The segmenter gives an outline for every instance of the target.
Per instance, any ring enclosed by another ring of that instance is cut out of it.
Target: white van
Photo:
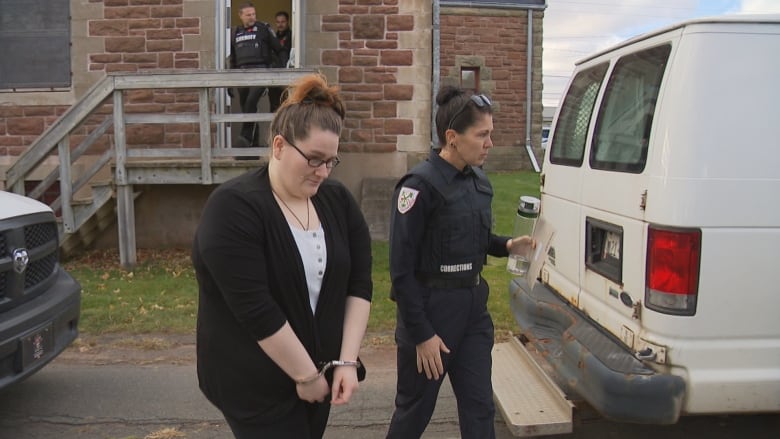
[[[584,400],[610,420],[664,424],[675,423],[681,415],[780,412],[780,52],[780,15],[719,17],[693,20],[637,37],[579,62],[557,112],[541,173],[541,217],[556,230],[538,280],[530,291],[526,280],[516,278],[510,285],[511,305],[527,346],[537,352],[536,360],[571,400]]]

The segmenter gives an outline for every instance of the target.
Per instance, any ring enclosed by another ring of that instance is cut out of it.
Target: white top
[[[321,225],[317,230],[312,230],[306,231],[289,225],[297,245],[305,271],[311,309],[315,313],[327,261],[327,255],[323,229]]]

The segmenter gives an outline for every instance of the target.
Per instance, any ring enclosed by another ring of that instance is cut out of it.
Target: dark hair
[[[467,128],[474,124],[481,115],[486,114],[492,114],[492,109],[490,105],[478,106],[471,98],[472,94],[463,89],[453,86],[443,86],[436,95],[436,103],[438,107],[435,119],[436,123],[437,135],[440,147],[446,145],[446,130],[452,129],[459,133],[463,133]]]
[[[345,106],[339,93],[338,87],[328,85],[326,78],[320,74],[312,74],[303,77],[290,86],[284,93],[285,99],[275,114],[270,126],[268,144],[271,145],[274,135],[281,135],[286,139],[292,142],[308,138],[312,126],[340,135],[346,112]]]
[[[280,11],[276,13],[274,17],[276,18],[276,17],[280,16],[284,16],[287,21],[289,21],[289,14],[285,11]]]

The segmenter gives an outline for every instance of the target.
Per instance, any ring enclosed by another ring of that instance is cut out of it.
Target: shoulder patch
[[[400,191],[397,202],[397,208],[400,213],[403,214],[409,211],[413,206],[419,193],[419,190],[414,189],[404,186]]]

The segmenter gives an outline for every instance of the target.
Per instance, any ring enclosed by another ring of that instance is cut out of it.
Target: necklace
[[[307,197],[306,202],[307,213],[306,217],[307,221],[305,226],[298,216],[295,213],[279,195],[274,191],[272,191],[276,198],[283,204],[296,220],[304,231],[309,231],[310,219],[309,204],[309,200]]]

